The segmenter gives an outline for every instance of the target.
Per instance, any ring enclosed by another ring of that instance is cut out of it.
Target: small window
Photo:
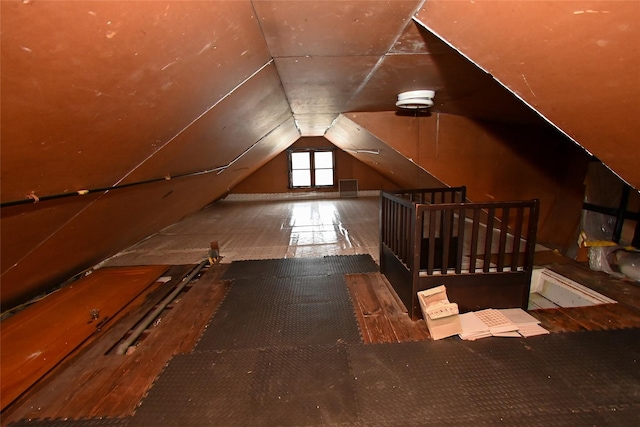
[[[334,186],[334,151],[331,149],[303,149],[299,150],[289,150],[289,166],[290,188],[307,188],[330,187]]]

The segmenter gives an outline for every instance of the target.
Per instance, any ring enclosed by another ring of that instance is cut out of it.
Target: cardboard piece
[[[457,304],[449,302],[446,294],[446,290],[445,286],[438,286],[438,287],[418,292],[418,297],[423,315],[432,339],[436,340],[460,334],[462,330],[459,317]]]

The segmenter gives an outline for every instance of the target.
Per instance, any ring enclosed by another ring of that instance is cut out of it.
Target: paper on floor
[[[462,331],[459,335],[461,339],[470,340],[474,340],[491,336],[508,337],[527,337],[550,333],[539,325],[540,322],[520,308],[513,309],[489,309],[466,313],[460,315],[460,320]]]

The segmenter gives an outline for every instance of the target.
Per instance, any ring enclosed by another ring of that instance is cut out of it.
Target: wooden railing
[[[440,188],[414,189],[415,190],[404,190],[393,192],[392,194],[409,200],[418,204],[433,204],[456,203],[462,203],[466,202],[466,189],[465,185],[460,187]]]
[[[470,203],[455,203],[435,205],[416,205],[416,213],[417,233],[421,242],[420,247],[416,247],[418,253],[413,255],[420,261],[421,269],[426,270],[426,274],[431,275],[435,272],[444,275],[454,271],[458,275],[464,270],[469,273],[496,271],[523,271],[531,268],[535,247],[536,228],[539,202],[535,200],[529,201]]]
[[[412,268],[416,251],[419,255],[420,242],[422,238],[421,234],[417,234],[416,219],[416,203],[420,204],[463,203],[466,196],[466,187],[453,187],[451,188],[437,188],[406,190],[390,193],[384,192],[381,201],[381,244],[385,244],[401,261],[408,268]]]
[[[415,204],[404,198],[387,193],[382,193],[380,215],[381,239],[381,243],[387,246],[407,268],[412,268],[412,263],[416,240],[415,233],[417,229],[415,225],[416,217],[416,213]]]

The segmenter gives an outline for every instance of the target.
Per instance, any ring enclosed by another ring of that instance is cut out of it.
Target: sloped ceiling
[[[482,0],[470,1],[427,0],[416,16],[417,20],[451,44],[529,104],[550,122],[595,156],[636,189],[640,189],[640,145],[637,138],[640,133],[640,11],[640,2],[619,0],[595,1],[509,1],[508,6],[503,2]]]
[[[636,188],[640,187],[640,174],[636,139],[639,129],[638,75],[638,2],[508,2],[453,2],[432,0],[276,1],[267,0],[191,1],[71,1],[6,0],[1,2],[1,69],[2,309],[20,302],[77,273],[226,194],[237,183],[303,136],[327,135],[366,162],[384,164],[384,174],[403,174],[409,161],[343,116],[345,112],[395,112],[396,95],[402,91],[427,88],[437,90],[433,112],[545,127],[552,123],[599,157]],[[380,146],[379,162],[357,150]],[[591,30],[607,28],[606,37],[587,32]],[[587,39],[602,49],[579,51],[589,47]],[[561,19],[569,11],[573,19]],[[482,69],[466,59],[470,56]]]

